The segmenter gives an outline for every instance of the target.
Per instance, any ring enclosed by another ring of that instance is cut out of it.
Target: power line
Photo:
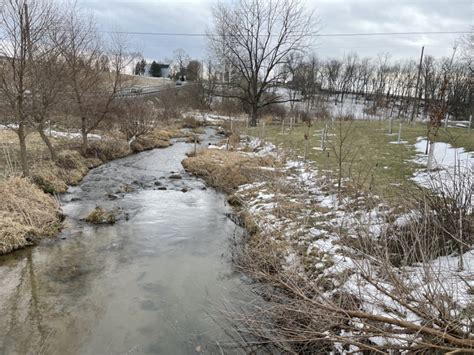
[[[462,34],[470,34],[474,33],[473,31],[423,31],[421,32],[378,32],[356,33],[338,33],[316,34],[308,34],[308,36],[313,37],[344,37],[367,36],[386,36],[409,35],[439,35]],[[165,36],[195,37],[205,37],[210,35],[203,33],[184,33],[162,32],[145,32],[123,31],[101,31],[107,33],[123,34],[134,35],[142,35]]]

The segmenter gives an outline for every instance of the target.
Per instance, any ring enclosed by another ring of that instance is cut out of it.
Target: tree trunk
[[[88,145],[87,134],[87,119],[86,117],[82,117],[81,120],[81,128],[82,140],[82,144],[81,151],[82,149],[82,154],[85,155],[87,154]]]
[[[53,162],[57,162],[57,155],[51,142],[48,136],[45,134],[44,129],[43,123],[40,123],[37,128],[40,135],[43,141],[46,145],[50,153],[51,158]]]
[[[251,109],[250,118],[250,126],[252,127],[256,127],[257,125],[257,111],[258,109],[256,105],[252,105]]]
[[[27,158],[26,135],[24,123],[20,123],[18,129],[17,133],[19,138],[20,148],[20,157],[22,172],[23,177],[28,177],[29,175],[29,169],[27,159]]]

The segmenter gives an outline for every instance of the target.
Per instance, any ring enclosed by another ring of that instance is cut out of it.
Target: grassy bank
[[[392,125],[392,135],[387,134],[390,124],[386,121],[366,121],[354,120],[337,123],[333,125],[329,122],[315,121],[309,129],[305,124],[298,124],[290,130],[287,123],[286,128],[279,124],[267,124],[264,129],[260,127],[250,129],[250,134],[265,139],[286,150],[287,154],[291,157],[303,156],[305,149],[305,133],[308,138],[307,159],[316,163],[319,169],[328,171],[334,176],[339,168],[339,156],[342,156],[342,177],[350,179],[356,187],[370,190],[389,198],[398,195],[397,186],[407,187],[410,183],[409,179],[418,167],[415,163],[410,162],[416,155],[414,145],[419,137],[426,137],[426,125],[420,123],[414,124],[402,123],[401,139],[406,144],[394,144],[389,142],[397,142],[399,123],[395,120]],[[448,143],[455,147],[462,147],[468,151],[474,151],[474,135],[465,129],[449,128],[447,132],[441,128],[435,140]],[[324,150],[321,149],[321,131],[326,128],[328,133],[324,146]],[[340,136],[345,137],[345,141],[341,144]]]
[[[410,190],[399,189],[399,196],[395,205],[367,191],[350,188],[337,189],[334,178],[323,172],[315,162],[285,161],[281,150],[274,150],[265,160],[272,161],[271,165],[261,164],[261,154],[247,152],[252,144],[242,147],[244,151],[205,151],[182,161],[187,170],[202,177],[211,185],[229,193],[228,200],[235,208],[249,234],[235,248],[232,254],[237,268],[259,282],[253,284],[258,299],[245,306],[249,311],[229,305],[224,314],[241,334],[240,345],[255,353],[263,346],[270,352],[300,353],[363,352],[415,351],[429,353],[440,350],[464,352],[474,347],[471,331],[473,325],[472,284],[472,267],[474,260],[472,232],[474,222],[469,209],[454,209],[448,194],[444,200],[420,188],[418,194],[412,194]],[[457,229],[458,222],[448,227],[449,219],[462,220],[462,229]],[[240,164],[253,166],[248,175]],[[234,175],[237,183],[231,183]]]
[[[53,195],[66,192],[69,185],[77,185],[88,172],[92,168],[109,161],[146,150],[157,148],[164,148],[170,146],[172,138],[186,136],[178,127],[170,127],[166,129],[156,130],[132,142],[130,146],[121,134],[104,134],[101,140],[91,140],[85,157],[80,152],[80,143],[78,139],[51,137],[52,141],[57,151],[58,158],[56,162],[52,161],[38,133],[29,134],[28,141],[29,156],[31,169],[29,178],[19,178],[18,165],[18,143],[14,133],[6,130],[0,130],[0,142],[3,148],[3,153],[0,162],[0,195],[2,199],[0,206],[0,255],[34,244],[42,238],[56,236],[62,227],[62,217],[59,203]]]
[[[265,167],[272,166],[276,161],[271,157],[262,157],[256,156],[243,152],[236,152],[214,149],[202,150],[197,152],[196,156],[183,160],[182,164],[185,169],[193,174],[202,178],[211,186],[228,193],[232,193],[240,186],[254,181],[256,177],[261,173],[261,167]]]
[[[42,238],[56,235],[60,230],[62,226],[62,217],[60,207],[58,201],[50,195],[45,193],[29,180],[23,178],[13,177],[0,182],[0,194],[2,201],[0,208],[0,255],[5,254],[17,249],[33,244],[37,241]]]

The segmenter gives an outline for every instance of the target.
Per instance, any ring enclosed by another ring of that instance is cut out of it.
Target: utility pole
[[[414,119],[415,111],[418,112],[418,103],[419,93],[418,95],[419,84],[421,73],[423,59],[424,51],[424,46],[422,46],[421,54],[420,59],[417,77],[416,87],[415,96],[415,101],[413,107],[410,121],[413,122]]]

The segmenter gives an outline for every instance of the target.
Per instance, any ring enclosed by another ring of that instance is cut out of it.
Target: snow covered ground
[[[422,325],[427,321],[423,316],[432,312],[428,297],[437,298],[450,309],[450,318],[465,324],[471,324],[468,309],[474,306],[472,291],[474,287],[474,250],[472,246],[461,255],[442,256],[423,264],[396,267],[372,262],[374,256],[361,254],[359,249],[353,247],[364,236],[375,242],[384,236],[387,230],[395,225],[404,225],[410,218],[409,214],[402,214],[386,204],[377,196],[372,196],[362,193],[338,195],[332,179],[310,162],[288,161],[280,168],[262,168],[262,176],[253,183],[241,186],[236,194],[246,204],[246,208],[264,237],[276,240],[282,238],[287,241],[287,251],[284,260],[285,268],[297,269],[313,281],[324,279],[330,284],[325,292],[327,298],[343,290],[360,300],[360,309],[367,313]],[[436,163],[448,172],[459,158],[472,162],[472,155],[440,143],[436,151]],[[417,334],[400,332],[397,336],[378,336],[369,339],[376,345],[400,343],[408,346]],[[247,146],[275,156],[281,156],[281,152],[271,145],[254,138]],[[419,151],[424,144],[420,140],[416,146]],[[354,319],[352,324],[357,327],[358,320]],[[397,277],[384,277],[392,273]]]
[[[246,121],[246,116],[238,115],[240,116],[229,116],[206,113],[202,113],[190,112],[186,114],[186,116],[191,117],[197,120],[198,121],[203,122],[207,124],[217,125],[222,124],[226,122],[230,122],[231,120],[236,121]]]
[[[463,148],[453,148],[450,144],[441,142],[435,142],[434,147],[432,166],[432,170],[422,169],[414,175],[413,180],[422,186],[436,190],[449,192],[452,196],[455,189],[458,188],[461,182],[472,184],[474,183],[474,153],[470,152],[466,152]],[[417,156],[414,161],[422,166],[427,167],[428,163],[428,156],[425,154],[427,143],[426,139],[419,137],[415,145]]]
[[[82,138],[82,134],[81,133],[67,132],[52,130],[47,129],[46,131],[45,129],[45,133],[50,135],[54,137],[67,138],[73,139],[78,138]],[[88,139],[97,140],[101,140],[102,136],[96,134],[92,134],[88,133]]]
[[[71,132],[69,132],[46,129],[45,132],[48,135],[59,138],[68,138],[73,139],[78,138],[82,138],[82,137],[81,133]],[[19,127],[16,125],[10,125],[8,126],[4,125],[0,125],[0,130],[12,129],[16,129]],[[101,140],[102,136],[95,134],[88,133],[88,138],[94,140]]]

